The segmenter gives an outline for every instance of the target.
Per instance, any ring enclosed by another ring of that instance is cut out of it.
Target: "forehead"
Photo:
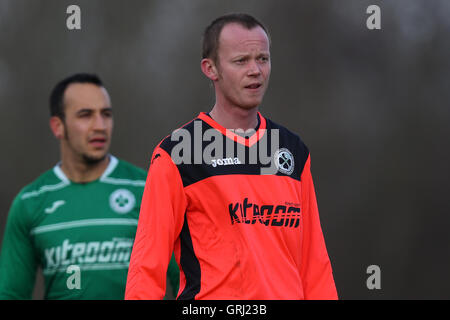
[[[75,111],[81,109],[101,109],[106,107],[110,107],[110,99],[108,94],[105,88],[89,83],[74,83],[69,85],[66,89],[64,93],[64,104],[66,112],[70,110]]]
[[[248,29],[241,25],[236,23],[231,23],[224,26],[220,34],[219,41],[219,51],[223,52],[232,50],[235,51],[243,51],[254,50],[269,51],[269,40],[267,34],[259,25],[251,29]]]

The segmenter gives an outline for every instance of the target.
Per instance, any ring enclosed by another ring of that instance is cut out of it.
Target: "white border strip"
[[[32,197],[38,196],[43,193],[45,192],[54,191],[61,189],[71,184],[64,181],[63,181],[59,183],[54,185],[45,185],[40,188],[37,190],[32,191],[24,193],[21,197],[22,200]]]
[[[100,180],[104,179],[105,178],[114,171],[117,166],[119,161],[118,160],[115,156],[111,155],[110,156],[110,161],[107,167],[102,175],[101,174]]]
[[[79,266],[81,271],[82,270],[107,270],[128,269],[129,267],[129,262],[126,262],[122,263],[98,263],[90,265],[88,264],[72,264]],[[46,275],[50,275],[59,272],[66,272],[66,271],[69,266],[69,265],[65,266],[61,266],[56,268],[51,268],[43,270],[43,274]]]
[[[91,226],[95,226],[118,225],[130,225],[137,226],[139,220],[135,219],[117,218],[113,218],[111,219],[87,219],[68,222],[59,223],[55,224],[42,226],[34,228],[31,230],[30,234],[33,235],[60,230]]]

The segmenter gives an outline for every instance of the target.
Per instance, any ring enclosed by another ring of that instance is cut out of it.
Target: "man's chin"
[[[83,159],[85,162],[86,163],[90,165],[94,165],[99,163],[103,161],[106,158],[107,154],[106,152],[105,154],[99,155],[91,155],[85,154],[83,155]]]
[[[256,108],[260,105],[260,101],[257,102],[253,101],[251,102],[242,103],[240,107],[243,109],[250,110]]]
[[[256,98],[244,99],[246,100],[241,101],[241,107],[245,109],[252,109],[257,107],[261,105],[263,99],[258,97],[259,98],[254,97]]]

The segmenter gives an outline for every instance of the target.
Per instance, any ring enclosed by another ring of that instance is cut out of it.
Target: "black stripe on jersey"
[[[288,177],[292,178],[299,181],[305,164],[309,154],[308,149],[298,136],[282,126],[278,125],[270,120],[266,118],[266,132],[263,138],[250,148],[236,142],[231,142],[230,138],[222,135],[223,141],[223,157],[229,159],[233,159],[244,152],[246,158],[241,160],[241,164],[219,165],[214,167],[210,164],[205,163],[201,155],[201,163],[196,164],[194,160],[194,143],[198,141],[202,142],[202,156],[206,147],[215,141],[202,141],[203,132],[212,128],[209,124],[197,118],[181,128],[190,132],[191,140],[190,160],[188,164],[184,163],[179,164],[174,160],[180,173],[184,187],[213,176],[238,174],[243,175],[261,175],[261,168],[269,168],[271,164],[267,164],[268,155],[273,155],[276,150],[271,150],[272,129],[277,129],[279,133],[279,149],[285,148],[291,152],[295,160],[294,171]],[[170,135],[159,145],[174,159],[172,151],[179,141],[172,141]],[[196,137],[194,131],[195,122],[201,123],[201,137]],[[263,160],[260,157],[260,149],[263,143],[267,146],[261,151],[267,159]],[[257,156],[256,160],[249,164],[250,153]],[[278,171],[274,174],[281,176],[287,175]],[[229,147],[233,146],[229,153],[226,152]],[[180,153],[180,158],[184,155]],[[241,153],[237,152],[241,149]]]
[[[185,276],[186,282],[185,286],[182,292],[177,299],[180,300],[194,300],[196,295],[200,292],[201,286],[201,274],[200,265],[198,260],[195,254],[186,215],[185,214],[185,219],[180,235],[180,249],[181,247],[180,262],[181,268]]]

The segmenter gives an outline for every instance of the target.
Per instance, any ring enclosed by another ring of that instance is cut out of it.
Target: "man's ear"
[[[58,139],[60,139],[64,138],[64,124],[61,118],[56,116],[52,116],[49,121],[50,127],[51,130],[54,136]]]
[[[209,58],[205,58],[201,60],[201,69],[202,71],[205,75],[207,77],[211,80],[214,81],[218,80],[219,76],[217,68],[214,62]]]

